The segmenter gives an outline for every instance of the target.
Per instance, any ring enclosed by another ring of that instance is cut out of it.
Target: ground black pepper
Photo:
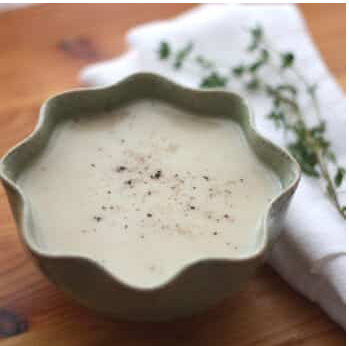
[[[157,170],[155,174],[151,175],[151,179],[159,179],[161,177],[162,173],[162,171],[161,170]]]

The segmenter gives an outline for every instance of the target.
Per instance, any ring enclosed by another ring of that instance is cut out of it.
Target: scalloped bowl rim
[[[282,196],[291,190],[296,188],[299,182],[301,175],[299,164],[288,152],[259,133],[255,125],[253,113],[248,103],[237,93],[220,89],[209,90],[197,89],[183,86],[164,77],[153,73],[135,73],[114,83],[102,86],[92,87],[81,87],[54,94],[45,101],[40,108],[38,120],[32,132],[7,151],[0,161],[0,178],[12,187],[20,197],[22,210],[22,229],[17,227],[23,241],[30,251],[37,256],[44,258],[62,260],[81,260],[95,267],[116,282],[130,289],[138,291],[151,292],[162,289],[169,285],[179,277],[194,267],[208,262],[225,263],[232,263],[248,261],[260,256],[265,252],[268,244],[267,225],[265,224],[273,204],[277,202]],[[277,194],[271,201],[267,203],[261,226],[262,232],[262,238],[259,245],[254,252],[246,256],[232,257],[212,257],[202,258],[192,261],[180,266],[163,280],[159,283],[149,286],[142,286],[129,283],[121,278],[114,272],[105,267],[102,263],[85,255],[80,255],[56,253],[51,253],[39,247],[28,233],[28,217],[30,209],[26,195],[19,185],[18,185],[5,174],[6,159],[33,139],[43,126],[48,113],[46,110],[49,103],[56,98],[75,93],[113,89],[120,85],[134,78],[137,83],[137,77],[144,77],[156,79],[170,84],[175,88],[184,91],[203,95],[212,94],[225,94],[239,98],[247,110],[247,124],[252,129],[253,135],[272,146],[274,150],[278,151],[286,157],[293,169],[294,176],[293,180]]]

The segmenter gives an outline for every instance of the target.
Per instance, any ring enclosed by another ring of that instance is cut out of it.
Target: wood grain
[[[15,335],[1,340],[2,345],[82,345],[86,346],[115,344],[124,345],[262,345],[317,345],[344,345],[345,333],[328,319],[320,309],[295,292],[267,266],[262,267],[239,296],[229,300],[210,312],[188,319],[162,324],[112,322],[78,305],[67,298],[43,277],[33,265],[21,246],[3,189],[0,188],[0,331],[5,329]],[[125,50],[124,35],[131,26],[154,19],[167,18],[189,8],[191,4],[133,5],[122,4],[104,5],[59,4],[37,6],[0,14],[0,155],[31,131],[36,121],[39,105],[51,94],[77,85],[77,75],[80,68],[90,62],[109,58]],[[319,4],[306,4],[301,7],[313,36],[330,69],[345,88],[345,5]]]

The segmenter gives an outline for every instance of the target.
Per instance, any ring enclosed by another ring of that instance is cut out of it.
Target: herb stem
[[[309,135],[305,137],[307,143],[309,147],[315,147],[314,151],[317,159],[321,175],[326,182],[326,187],[328,195],[332,203],[343,218],[345,219],[346,217],[345,213],[339,202],[334,182],[330,175],[328,167],[327,161],[323,152],[317,145]],[[323,121],[318,99],[315,90],[315,86],[310,84],[304,76],[298,69],[296,66],[292,65],[291,68],[296,77],[301,81],[310,97],[314,108],[317,119],[320,125]],[[274,89],[270,88],[269,93],[275,96],[280,100],[291,107],[297,116],[300,122],[305,125],[305,119],[300,110],[298,104],[294,101],[282,95],[281,93]],[[281,53],[274,49],[263,37],[262,41],[262,45],[269,50],[275,54],[281,56]]]
[[[335,186],[334,185],[333,181],[330,176],[327,165],[322,154],[321,149],[316,149],[316,154],[321,172],[321,173],[327,184],[326,188],[331,201],[337,210],[344,219],[346,218],[345,214],[339,202]]]
[[[310,95],[315,111],[316,116],[318,121],[322,123],[323,120],[318,100],[315,93],[314,86],[310,84],[304,76],[295,65],[292,64],[291,69],[295,75],[303,84],[306,89],[307,93]],[[264,36],[261,40],[261,46],[273,53],[274,55],[281,56],[281,53],[277,50],[267,41],[265,37]]]
[[[297,103],[293,100],[285,96],[280,92],[277,90],[276,89],[267,87],[267,91],[272,95],[284,103],[288,105],[292,108],[295,113],[299,113],[299,107]]]
[[[316,117],[317,115],[317,120],[321,123],[323,120],[319,104],[319,102],[314,89],[314,86],[309,83],[304,76],[298,69],[296,66],[292,66],[292,70],[297,77],[298,77],[305,87],[312,100],[315,111]]]

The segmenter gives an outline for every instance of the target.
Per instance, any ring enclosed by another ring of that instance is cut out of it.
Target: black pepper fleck
[[[161,177],[162,173],[162,171],[161,170],[157,170],[155,174],[151,175],[151,179],[159,179]]]
[[[102,219],[103,218],[99,216],[95,216],[92,218],[98,222],[100,222]]]
[[[108,190],[107,193],[110,194],[111,194],[111,190]]]
[[[152,214],[151,213],[147,213],[147,217],[152,217]]]
[[[132,184],[132,179],[128,179],[130,180],[125,181],[125,184],[130,185]]]
[[[92,162],[91,167],[95,167],[95,164],[93,163]]]
[[[120,166],[115,170],[118,172],[122,172],[126,170],[126,167],[124,166]]]
[[[191,211],[192,210],[195,210],[197,208],[194,206],[190,206]]]
[[[203,176],[203,177],[207,182],[209,179],[209,177],[207,176]]]
[[[229,215],[228,214],[224,214],[224,218],[228,219],[229,217]]]
[[[147,191],[149,192],[146,194],[151,195],[152,194],[151,191]]]
[[[214,234],[212,235],[218,235],[218,232],[216,231],[212,233]]]

